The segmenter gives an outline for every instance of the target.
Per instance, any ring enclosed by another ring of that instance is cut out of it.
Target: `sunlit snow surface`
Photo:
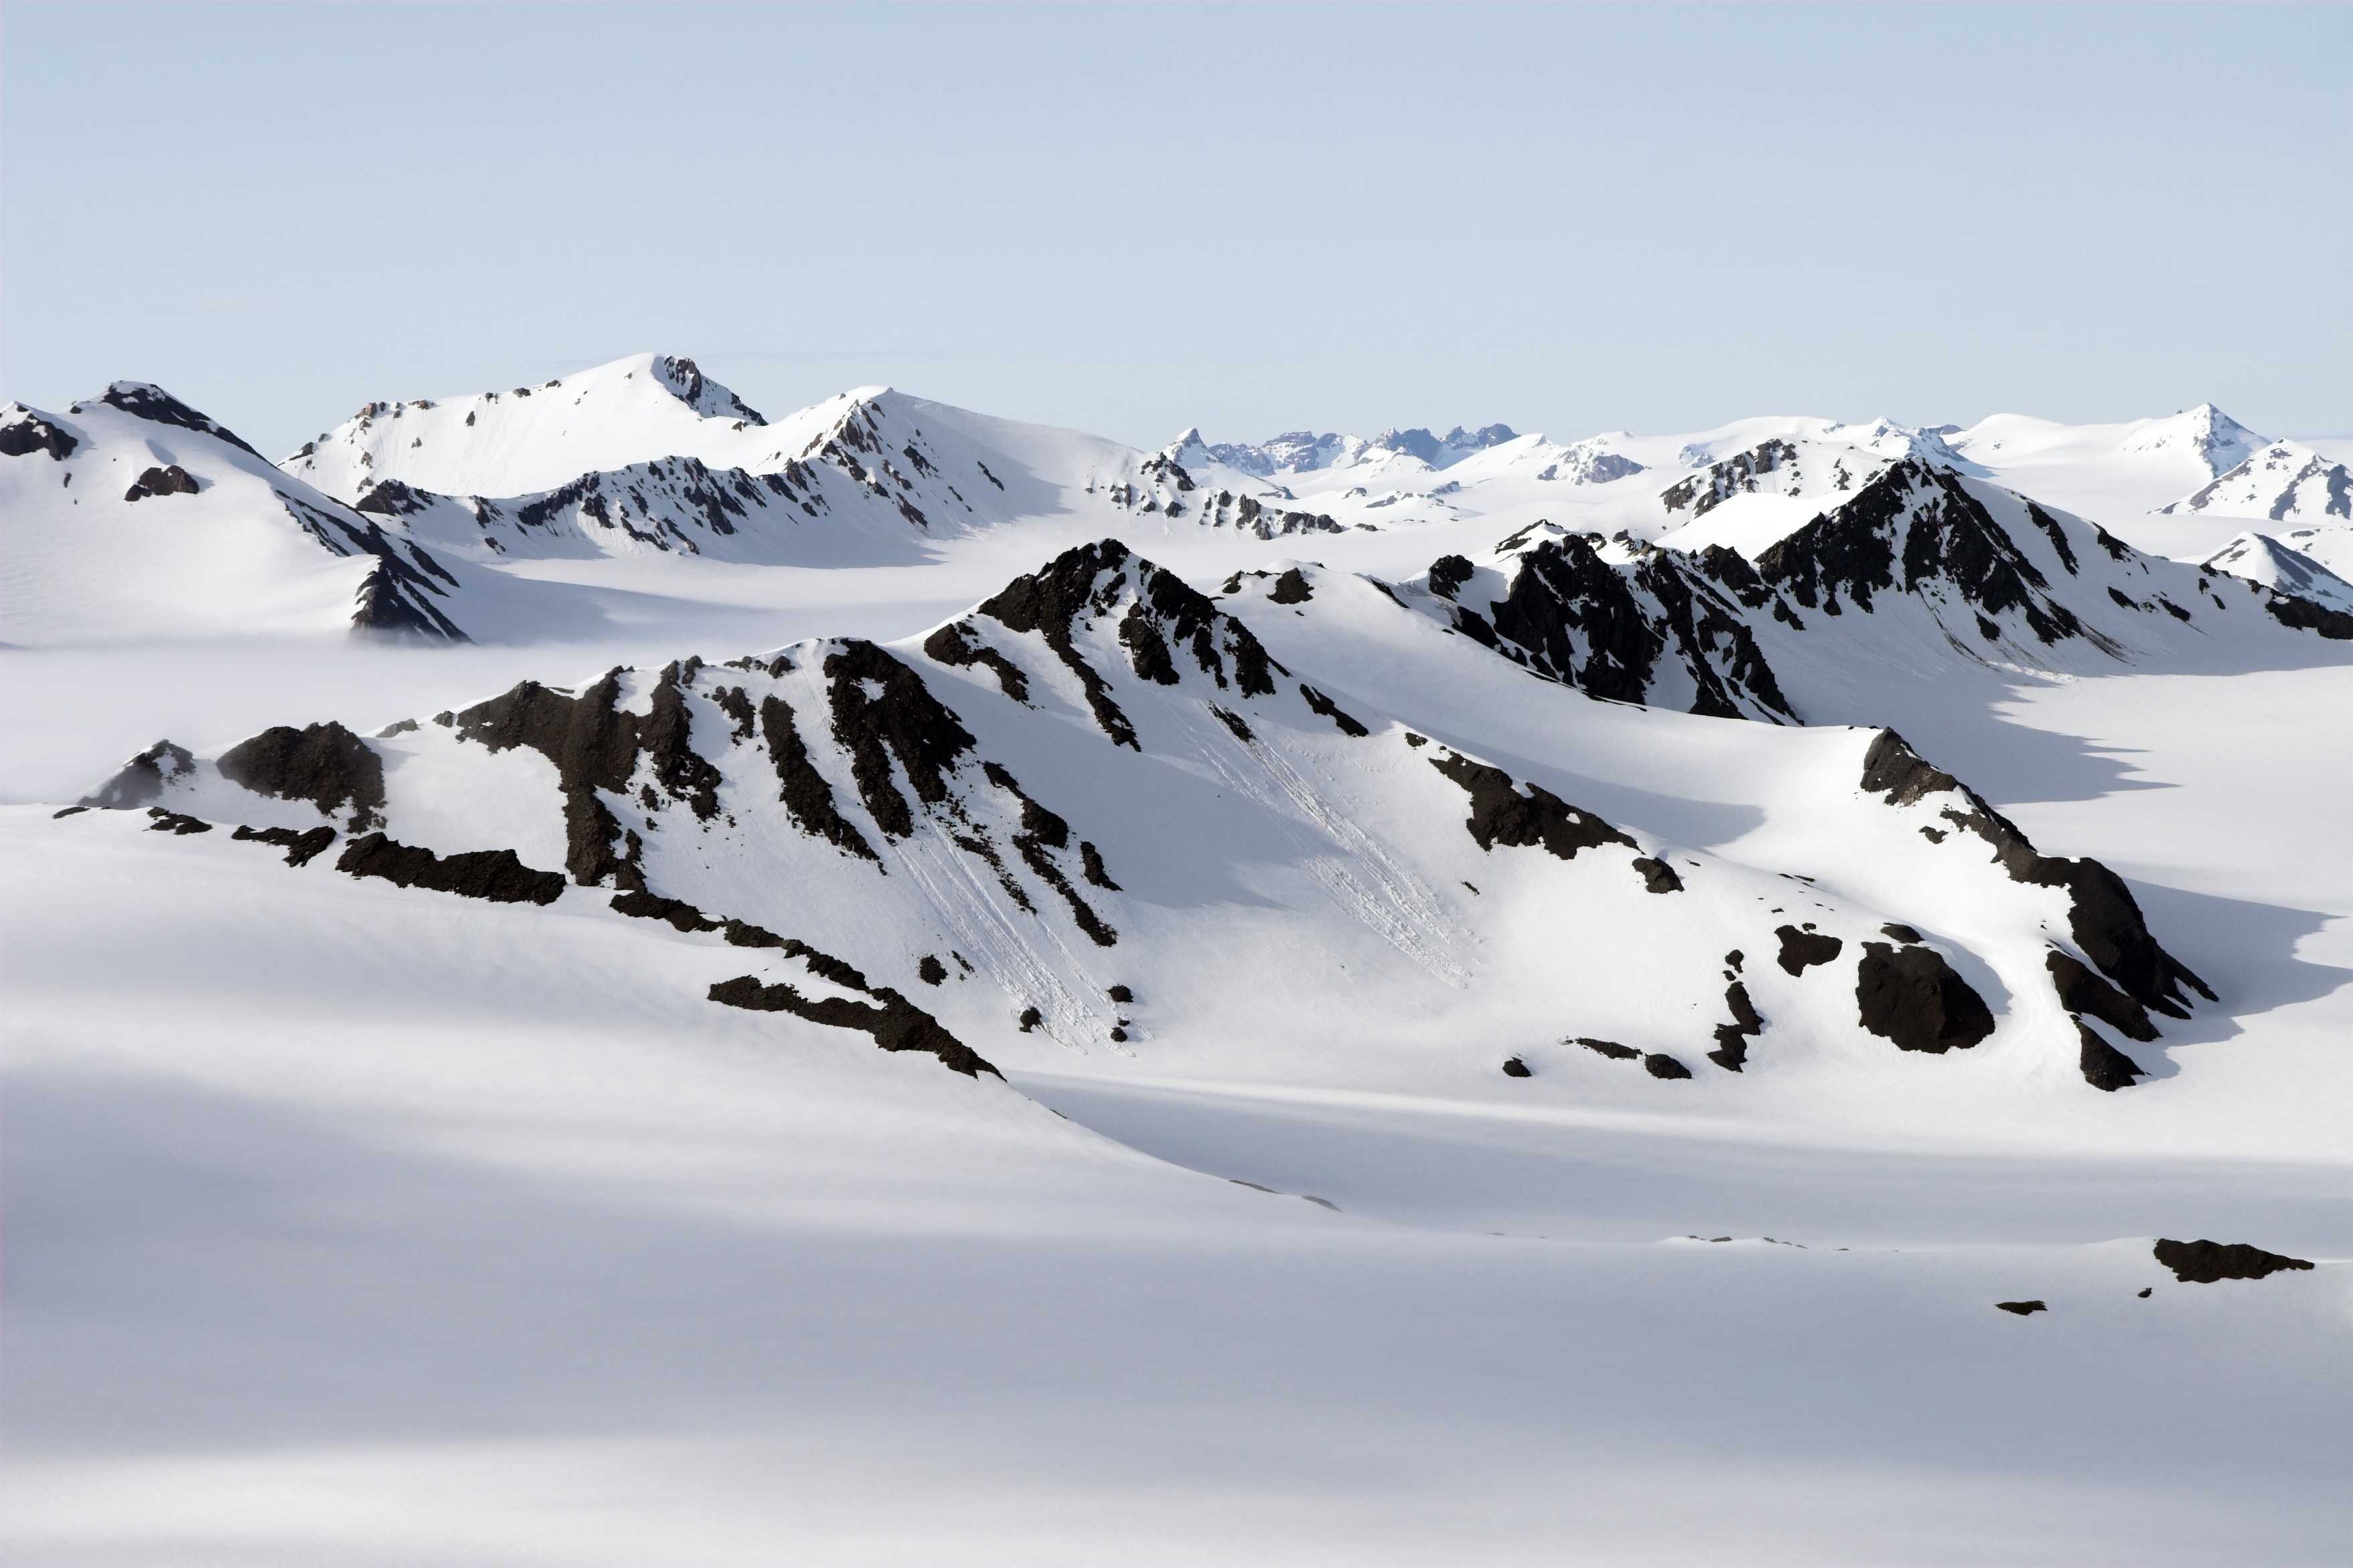
[[[1007,1081],[875,1050],[864,1037],[702,1001],[747,955],[568,891],[546,910],[395,889],[211,834],[153,833],[142,813],[51,814],[160,735],[206,754],[269,725],[339,719],[365,733],[504,690],[837,636],[906,638],[1107,531],[1212,593],[1232,571],[1324,563],[1303,612],[1250,587],[1223,605],[1368,722],[1391,714],[1736,878],[1805,864],[1861,904],[1905,896],[1866,846],[1841,847],[1856,738],[1588,702],[1345,583],[1356,571],[1402,583],[1447,551],[1476,555],[1542,511],[1451,515],[1476,486],[1433,499],[1412,528],[1354,529],[1380,495],[1512,470],[1520,437],[1428,463],[1382,447],[1272,481],[1348,531],[1268,541],[1125,506],[985,519],[885,563],[769,565],[665,550],[468,563],[506,584],[556,580],[596,612],[476,647],[421,651],[317,640],[131,639],[117,622],[5,658],[7,1402],[10,1560],[71,1564],[2343,1563],[2353,1552],[2341,1481],[2353,1453],[2353,1068],[2352,671],[2342,644],[2084,677],[1898,660],[1810,676],[1852,718],[1894,725],[2057,854],[2097,856],[2129,879],[2157,935],[2220,994],[2134,1054],[2154,1076],[2116,1095],[2032,1068],[2002,1037],[1978,1054],[1659,1083],[1520,1028],[1545,942],[1453,889],[1461,989],[1347,924],[1331,952],[1392,955],[1355,984],[1258,948],[1312,883],[1277,868],[1229,907],[1231,941],[1111,948],[1088,962],[1141,977],[1130,1046],[1077,1049],[936,1003]],[[2129,522],[2229,471],[2236,426],[2191,416],[2071,440],[2105,455],[2049,495],[2028,474],[2067,443],[2021,420],[1951,434],[1849,426],[1841,449],[1897,459],[1924,436],[2001,483],[2158,548]],[[396,795],[418,841],[562,861],[524,754]],[[1077,791],[1043,739],[1021,783],[1077,822],[1114,821],[1134,888],[1212,875],[1236,855],[1125,797]],[[2180,1285],[2150,1257],[2155,1236],[2250,1242],[2320,1264],[2259,1280]],[[1663,452],[1602,437],[1650,486],[1621,528],[1685,474],[1826,422],[1762,421]],[[1461,854],[1459,795],[1428,842],[1381,818],[1411,782],[1374,769],[1339,805],[1419,855]],[[822,931],[858,925],[819,879],[759,888],[754,864],[710,873]],[[659,438],[465,490],[511,496],[686,448]],[[939,414],[927,440],[1067,454],[1060,435]],[[1030,724],[927,668],[924,676],[992,738]],[[1769,534],[1775,496],[1743,493],[1710,516]],[[2192,560],[2267,521],[2200,520]],[[1126,450],[1099,442],[1103,483],[1149,484]],[[2287,546],[2341,573],[2323,522]]]

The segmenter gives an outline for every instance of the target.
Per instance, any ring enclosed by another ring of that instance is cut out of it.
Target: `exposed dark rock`
[[[1842,505],[1814,519],[1759,554],[1755,563],[1765,583],[1788,592],[1801,605],[1841,615],[1841,596],[1865,613],[1873,609],[1873,593],[1894,590],[1900,544],[1904,589],[1915,592],[1926,582],[1951,584],[1969,605],[1988,616],[2019,611],[2037,638],[2047,645],[2084,632],[2072,612],[2047,595],[2048,581],[1955,473],[1909,458],[1889,466]]]
[[[1968,809],[1948,808],[1942,814],[1947,821],[1983,838],[2011,879],[2025,884],[2063,888],[2071,898],[2070,931],[2079,948],[2132,999],[2146,1007],[2176,1018],[2189,1017],[2184,985],[2212,1001],[2215,996],[2203,982],[2156,942],[2138,907],[2121,879],[2097,860],[2040,856],[2021,830],[1952,775],[1923,761],[1893,730],[1883,730],[1875,737],[1865,755],[1862,784],[1866,791],[1883,794],[1892,805],[1905,805],[1947,790],[1961,795]]]
[[[1934,949],[1918,946],[1895,947],[1881,942],[1864,942],[1864,955],[1859,963],[1857,994],[1861,1024],[1866,1030],[1894,1042],[1899,1049],[1940,1054],[1951,1049],[1972,1047],[1993,1033],[1994,1020],[1985,1002]]]
[[[1498,842],[1506,846],[1541,846],[1559,859],[1573,859],[1579,850],[1611,843],[1635,849],[1635,841],[1594,815],[1576,808],[1532,783],[1525,797],[1517,793],[1509,773],[1451,752],[1432,761],[1432,767],[1471,795],[1471,814],[1464,825],[1482,850],[1491,851]]]
[[[1727,1070],[1736,1072],[1743,1070],[1748,1039],[1760,1036],[1765,1026],[1742,982],[1735,981],[1726,988],[1725,1002],[1733,1016],[1732,1023],[1717,1026],[1713,1032],[1718,1047],[1708,1053],[1708,1058]]]
[[[1691,1070],[1676,1058],[1669,1055],[1654,1053],[1643,1057],[1643,1067],[1652,1077],[1665,1079],[1688,1079],[1692,1077]]]
[[[1017,1020],[1020,1033],[1030,1033],[1042,1024],[1042,1014],[1034,1006],[1026,1006],[1019,1015]]]
[[[204,433],[216,437],[256,457],[261,456],[254,448],[214,420],[186,405],[157,387],[140,383],[118,382],[110,386],[100,400],[108,405],[140,418]]]
[[[2053,950],[2046,955],[2046,964],[2060,999],[2071,1012],[2098,1018],[2129,1038],[2143,1042],[2157,1040],[2158,1033],[2143,1007],[2069,954]]]
[[[124,500],[130,501],[177,493],[196,494],[199,489],[197,481],[181,466],[175,464],[164,467],[150,467],[125,491]]]
[[[2062,561],[2065,570],[2072,575],[2080,574],[2078,563],[2062,525],[2031,499],[2026,504],[2030,519],[2043,533]]]
[[[1115,984],[1108,987],[1105,994],[1110,1000],[1124,1005],[1134,1003],[1134,995],[1131,988],[1124,984]]]
[[[1779,966],[1793,976],[1800,976],[1807,967],[1827,963],[1836,959],[1842,950],[1843,943],[1836,937],[1802,931],[1792,925],[1783,925],[1775,931],[1780,940]]]
[[[1695,521],[1734,495],[1757,492],[1760,478],[1797,460],[1798,447],[1787,439],[1769,438],[1752,448],[1715,462],[1701,472],[1688,477],[1662,492],[1660,500],[1669,512],[1689,510]]]
[[[1090,884],[1107,890],[1117,891],[1122,890],[1121,886],[1110,878],[1100,852],[1092,843],[1082,840],[1080,847],[1084,878]]]
[[[656,782],[672,797],[686,802],[698,819],[707,821],[718,816],[717,788],[723,780],[718,768],[693,748],[686,689],[701,662],[694,659],[667,666],[653,692],[650,712],[638,721],[638,742]]]
[[[1112,698],[1106,681],[1078,651],[1071,637],[1075,622],[1090,609],[1097,575],[1105,571],[1117,571],[1129,559],[1125,545],[1108,540],[1064,552],[1039,574],[1018,577],[978,609],[1018,633],[1038,631],[1056,656],[1079,678],[1097,723],[1114,742],[1140,750],[1132,724]]]
[[[61,461],[74,451],[79,444],[75,437],[52,423],[26,410],[18,417],[0,426],[0,455],[20,457],[41,451],[47,451],[53,460]]]
[[[512,849],[465,853],[442,858],[425,848],[402,845],[376,831],[349,843],[339,858],[335,868],[357,878],[382,878],[404,888],[417,887],[498,902],[528,902],[543,906],[558,900],[565,885],[562,874],[526,868]]]
[[[2016,1315],[2025,1316],[2049,1310],[2045,1302],[2038,1300],[1996,1302],[1997,1309]]]
[[[1648,857],[1637,857],[1632,862],[1633,868],[1643,878],[1646,890],[1654,894],[1666,894],[1683,890],[1683,885],[1679,876],[1671,866],[1662,860]]]
[[[1126,1028],[1122,1026],[1114,1026],[1108,1032],[1108,1038],[1114,1043],[1125,1043],[1129,1037]]]
[[[934,986],[942,984],[947,977],[947,970],[935,955],[926,954],[919,962],[917,973],[919,980],[923,984]]]
[[[1641,1052],[1619,1043],[1592,1037],[1576,1037],[1575,1043],[1613,1060],[1633,1060],[1643,1057]]]
[[[1741,950],[1735,949],[1728,952],[1725,956],[1725,965],[1735,973],[1742,972],[1744,967],[1745,956]]]
[[[52,813],[52,819],[57,820],[88,812],[92,807],[78,805],[67,806]]]
[[[161,807],[150,807],[147,814],[152,819],[149,830],[166,832],[178,836],[185,836],[211,831],[214,825],[191,816],[172,812]]]
[[[938,628],[923,644],[924,654],[937,661],[954,667],[979,665],[993,671],[1004,694],[1015,701],[1029,704],[1028,675],[1004,654],[977,641],[968,622],[955,622]]]
[[[1506,1076],[1514,1078],[1525,1079],[1533,1076],[1532,1071],[1521,1058],[1515,1056],[1507,1059],[1503,1065],[1502,1071]]]
[[[78,804],[107,810],[133,809],[161,798],[166,784],[194,773],[193,755],[185,749],[165,740],[161,740],[126,763],[112,778]]]
[[[955,714],[937,700],[914,671],[870,641],[849,639],[825,660],[836,742],[850,756],[853,776],[869,811],[888,837],[905,837],[914,831],[911,808],[895,785],[889,758],[894,755],[920,801],[934,806],[949,798],[946,773],[975,742]],[[880,686],[880,694],[869,695],[868,685]]]
[[[365,742],[332,720],[297,730],[288,726],[272,727],[222,753],[216,764],[224,778],[253,793],[270,797],[310,802],[330,818],[350,805],[347,827],[355,832],[383,826],[382,809],[385,800],[382,760]]]
[[[1915,929],[1908,925],[1895,922],[1887,922],[1881,927],[1882,932],[1899,943],[1918,943],[1923,940]]]
[[[811,999],[788,984],[764,984],[754,976],[747,975],[712,984],[708,994],[711,1001],[749,1010],[787,1013],[816,1024],[867,1033],[885,1051],[922,1051],[934,1055],[952,1069],[975,1078],[981,1070],[1001,1077],[996,1068],[961,1042],[934,1017],[892,989],[849,985],[875,1000],[872,1005],[841,997]],[[823,973],[812,960],[811,971]]]
[[[760,710],[761,728],[780,784],[780,798],[793,820],[803,831],[879,865],[879,858],[855,826],[840,815],[829,783],[814,766],[796,727],[791,708],[782,698],[773,694],[764,697]]]
[[[728,944],[740,947],[761,949],[791,949],[803,945],[765,929],[732,917],[722,922],[723,938]]]
[[[1302,683],[1299,688],[1300,693],[1312,710],[1333,722],[1345,734],[1352,738],[1365,738],[1370,731],[1362,723],[1338,708],[1329,698],[1315,689]]]
[[[305,865],[332,844],[337,836],[333,828],[323,826],[300,831],[282,827],[255,828],[240,825],[232,834],[233,840],[258,841],[286,849],[285,863],[290,867],[299,868]]]
[[[502,695],[455,715],[459,739],[483,744],[494,752],[521,745],[540,752],[555,765],[565,799],[567,837],[567,870],[581,886],[596,886],[610,877],[621,890],[644,890],[633,834],[625,839],[621,826],[596,794],[598,789],[624,794],[636,769],[641,719],[616,710],[622,671],[616,668],[572,698],[527,680]]]
[[[1248,725],[1240,717],[1223,708],[1213,704],[1208,710],[1238,739],[1247,744],[1255,742],[1255,736]]]
[[[756,711],[744,688],[722,686],[710,694],[713,702],[728,718],[733,727],[730,740],[738,743],[750,740],[756,732]]]
[[[2265,609],[2281,624],[2291,628],[2313,630],[2324,638],[2333,640],[2353,640],[2353,615],[2300,596],[2274,591],[2265,602]]]
[[[2080,1040],[2079,1068],[2086,1082],[2106,1093],[2133,1086],[2137,1079],[2147,1075],[2134,1060],[2105,1041],[2081,1018],[2075,1020]]]
[[[1429,569],[1428,579],[1431,592],[1451,599],[1472,576],[1475,570],[1468,559],[1458,554],[1451,554],[1437,558]]]
[[[1313,589],[1299,568],[1293,567],[1286,570],[1277,577],[1269,595],[1271,602],[1280,605],[1291,605],[1308,602],[1313,596]]]
[[[712,919],[684,900],[659,896],[645,889],[617,892],[608,904],[617,912],[628,917],[665,921],[682,933],[704,932],[721,929],[723,922]]]
[[[2282,1270],[2310,1270],[2316,1266],[2311,1262],[2265,1251],[2247,1244],[2220,1244],[2205,1239],[2190,1242],[2159,1238],[2152,1248],[2158,1263],[2173,1270],[2179,1283],[2213,1283],[2227,1279],[2256,1279]]]

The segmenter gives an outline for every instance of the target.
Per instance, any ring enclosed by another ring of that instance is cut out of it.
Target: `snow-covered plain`
[[[2353,652],[2297,563],[2341,570],[2332,517],[2158,513],[2277,447],[2212,411],[2073,432],[2007,416],[1966,431],[1770,418],[1693,436],[1551,442],[1495,428],[1134,450],[871,390],[766,423],[685,362],[648,355],[521,395],[374,405],[279,473],[185,422],[149,433],[112,401],[5,420],[5,679],[7,1546],[25,1563],[2345,1563],[2341,1476],[2353,1454]],[[2054,949],[2137,984],[2073,914],[2090,896],[2004,871],[1968,798],[1920,773],[1870,774],[1887,725],[2054,857],[2094,857],[2124,877],[2154,942],[2213,992],[2140,1012],[2151,1039],[2077,1023],[2043,969]],[[1685,712],[1733,632],[1659,655],[1640,705],[1600,700],[1664,570],[1712,543],[1768,563],[1758,603],[1692,567],[1810,726]],[[445,572],[429,595],[470,640],[428,647],[344,633],[361,561],[319,547],[290,501]],[[1991,1007],[1977,1040],[1902,1050],[1856,1020],[1860,957],[1931,952]],[[998,1069],[971,1074],[845,1026],[706,999],[741,975],[847,1009],[899,994]],[[338,870],[370,827],[445,857],[511,848],[548,900],[494,902]],[[375,805],[227,754],[273,724],[348,728],[338,779],[382,778]],[[192,473],[77,538],[62,472],[138,453]],[[2251,1243],[2316,1268],[2188,1284],[2152,1258],[2155,1237]],[[1845,601],[1820,561],[1875,540],[1940,553],[1915,585]],[[162,735],[153,797],[58,816]],[[616,784],[569,784],[596,712],[631,731]],[[304,866],[233,827],[334,834]],[[1583,1035],[1677,1058],[1681,1079],[1577,1045]],[[738,945],[712,924],[732,916],[822,951]],[[2010,542],[2014,591],[1978,554],[1979,511]],[[2081,1031],[2142,1070],[2104,1093]],[[693,909],[654,919],[613,905],[632,885]],[[561,704],[572,741],[523,739]]]

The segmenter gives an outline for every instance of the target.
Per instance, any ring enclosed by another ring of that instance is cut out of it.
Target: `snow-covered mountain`
[[[1251,616],[1343,622],[1389,614],[1387,636],[1463,673],[1442,705],[1367,700],[1333,671],[1272,656],[1242,617],[1109,539],[1065,554],[919,639],[815,641],[714,667],[691,659],[564,688],[527,682],[497,698],[364,738],[335,723],[272,729],[207,757],[159,742],[88,799],[184,835],[228,825],[311,878],[339,873],[508,903],[599,906],[743,952],[742,974],[711,986],[712,1004],[785,1012],[935,1056],[960,1072],[1098,1050],[1190,1063],[1261,1050],[1275,1015],[1313,1051],[1345,1039],[1372,1081],[1432,1052],[1470,1070],[1535,1061],[1626,1104],[1652,1103],[1693,1073],[1884,1082],[1888,1093],[1933,1094],[1952,1075],[2045,1094],[2068,1080],[2113,1092],[2142,1074],[2112,1037],[2147,1042],[2211,992],[2159,945],[2123,884],[2095,862],[2044,857],[1986,803],[1884,730],[1720,731],[1782,793],[1757,803],[1789,824],[1785,863],[1745,864],[1664,838],[1621,784],[1636,821],[1614,822],[1578,804],[1579,779],[1550,764],[1501,766],[1451,736],[1546,734],[1567,754],[1603,741],[1609,710],[1560,685],[1514,690],[1507,709],[1485,706],[1500,661],[1394,605],[1373,584],[1289,574],[1228,595]]]
[[[2120,449],[2154,424],[2077,433],[2018,463],[2019,433],[1774,416],[1680,436],[1413,432],[1222,456],[1194,432],[1155,452],[868,388],[768,422],[687,362],[644,357],[500,396],[378,405],[277,469],[211,418],[134,383],[65,412],[0,415],[0,547],[12,719],[4,782],[12,1550],[28,1561],[671,1561],[1546,1563],[1654,1560],[1663,1517],[1691,1562],[2015,1555],[2026,1531],[2089,1556],[2318,1562],[2342,1535],[2346,1167],[2350,730],[2344,522],[2220,539],[2249,524],[2147,511],[2211,480],[2224,422]],[[353,620],[468,647],[348,647]],[[2091,511],[2036,487],[2093,476]]]
[[[1898,686],[1950,666],[2091,674],[2194,661],[2226,645],[2287,647],[2304,635],[2344,640],[2353,628],[2316,611],[2293,575],[2228,574],[2219,560],[2202,568],[2140,553],[2098,527],[1943,467],[1905,458],[1862,474],[1832,473],[1846,499],[1772,536],[1752,512],[1736,546],[1713,539],[1705,512],[1739,488],[1689,486],[1671,499],[1704,515],[1658,545],[1540,525],[1514,532],[1477,559],[1447,555],[1398,591],[1406,603],[1535,670],[1604,698],[1779,721],[1863,722],[1905,702],[1874,677],[1894,670]],[[1775,447],[1779,473],[1802,473],[1803,454]],[[1736,464],[1728,470],[1743,480],[1760,470]]]
[[[152,384],[118,381],[98,397],[53,415],[14,403],[0,410],[0,533],[6,553],[4,618],[9,641],[342,634],[444,642],[464,640],[470,607],[487,586],[421,546],[396,522],[365,515],[277,470],[227,428]]]
[[[2227,517],[2261,517],[2274,522],[2319,524],[2332,520],[2353,521],[2353,476],[2343,464],[2331,461],[2298,443],[2283,441],[2265,445],[2193,493],[2160,509],[2165,515],[2211,513]]]
[[[2238,536],[2202,564],[2210,571],[2236,576],[2277,591],[2281,595],[2343,614],[2353,614],[2353,585],[2314,557],[2270,535],[2250,531]]]

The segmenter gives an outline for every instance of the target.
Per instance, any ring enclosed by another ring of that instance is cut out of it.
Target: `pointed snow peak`
[[[2129,453],[2186,452],[2199,458],[2210,475],[2220,477],[2240,464],[2266,444],[2266,438],[2247,428],[2209,402],[2171,416],[2148,422],[2124,441],[2117,450]]]
[[[154,384],[126,380],[112,383],[98,400],[135,417],[199,432],[217,437],[254,456],[260,456],[249,445],[210,417],[183,403]]]
[[[2250,531],[2239,534],[2201,563],[2208,569],[2232,575],[2342,611],[2353,612],[2353,586],[2311,557],[2264,533]]]
[[[650,369],[655,377],[683,402],[706,417],[740,419],[751,425],[765,426],[767,420],[728,388],[704,375],[691,359],[658,354],[650,359]]]
[[[2211,512],[2235,516],[2261,516],[2272,521],[2353,521],[2353,471],[2297,443],[2284,440],[2258,446],[2250,455],[2191,495],[2158,510],[2164,514]]]

